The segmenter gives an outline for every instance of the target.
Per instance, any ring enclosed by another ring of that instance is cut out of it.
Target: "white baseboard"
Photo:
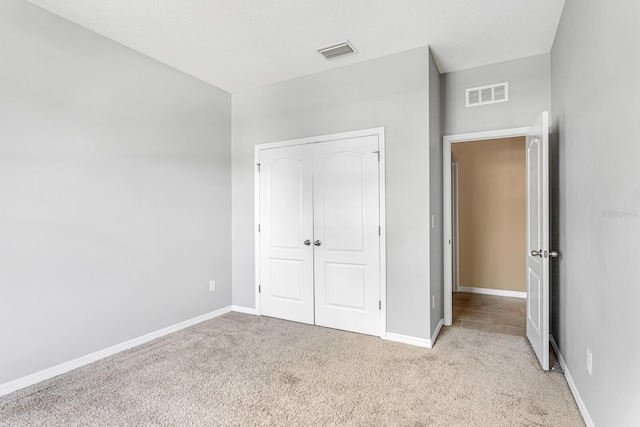
[[[526,299],[527,295],[526,292],[510,291],[476,287],[458,286],[457,292],[473,293],[480,294],[511,297]]]
[[[430,349],[434,345],[439,334],[444,324],[444,319],[440,319],[440,320],[430,340]]]
[[[420,338],[399,334],[387,332],[383,338],[387,340],[416,346],[426,348],[432,348],[435,343],[438,336],[444,324],[444,319],[440,319],[440,320],[433,334],[430,339]]]
[[[232,307],[232,311],[242,313],[254,315],[257,315],[257,311],[255,308],[251,308],[242,306],[233,305]]]
[[[0,385],[0,397],[31,385],[35,384],[94,362],[123,351],[140,345],[155,339],[219,316],[228,313],[233,309],[229,306],[164,328],[104,349],[89,354],[23,377]]]
[[[410,336],[387,332],[386,335],[386,340],[407,344],[425,348],[432,348],[431,340],[423,338],[419,338]]]
[[[587,427],[595,427],[595,425],[589,414],[587,409],[579,393],[571,375],[560,351],[556,341],[552,335],[550,335],[550,342],[552,346],[557,357],[561,367],[564,371],[564,374],[568,384]]]

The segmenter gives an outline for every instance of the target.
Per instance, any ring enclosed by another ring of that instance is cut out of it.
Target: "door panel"
[[[540,335],[541,325],[540,321],[542,317],[541,309],[542,307],[541,302],[541,292],[542,288],[541,284],[542,280],[533,269],[529,269],[528,287],[529,291],[528,304],[529,308],[527,317],[534,330],[533,332]]]
[[[526,330],[527,336],[544,370],[549,370],[549,167],[548,150],[549,138],[548,113],[544,112],[534,125],[530,129],[526,139],[527,147],[527,247],[527,315]]]
[[[304,240],[313,240],[312,160],[310,151],[306,145],[269,150],[265,150],[260,153],[260,283],[261,289],[260,298],[262,314],[310,324],[314,324],[313,267],[313,246],[305,246]]]
[[[365,169],[365,156],[359,153],[341,151],[335,153],[324,159],[321,168],[324,194],[323,203],[317,207],[323,210],[322,214],[325,220],[324,241],[326,251],[335,251],[364,252],[364,244],[365,228],[366,222],[364,216],[366,212],[366,207],[364,203],[363,185]]]
[[[303,302],[303,293],[305,281],[304,278],[304,262],[300,260],[282,259],[270,258],[271,274],[269,282],[271,286],[269,296],[275,299],[282,299]]]
[[[324,273],[325,281],[325,300],[327,306],[337,308],[345,308],[359,310],[365,310],[365,300],[366,266],[362,265],[331,263],[325,263],[325,269]]]
[[[314,148],[314,239],[320,243],[314,250],[316,324],[329,327],[379,336],[380,330],[380,267],[379,263],[380,245],[378,232],[379,220],[378,143],[377,135],[317,144]]]
[[[264,165],[266,169],[268,192],[268,209],[269,217],[268,221],[269,239],[272,248],[287,248],[294,249],[299,248],[304,231],[303,202],[304,195],[303,160],[285,157],[274,160]]]

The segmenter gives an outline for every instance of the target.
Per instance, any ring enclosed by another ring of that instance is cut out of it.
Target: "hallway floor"
[[[457,292],[453,292],[453,300],[452,325],[471,329],[510,334],[520,336],[526,336],[526,299]]]

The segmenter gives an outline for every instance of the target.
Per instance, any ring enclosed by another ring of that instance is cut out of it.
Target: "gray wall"
[[[20,0],[2,0],[0,8],[0,212],[0,384],[225,306],[231,304],[230,167],[230,95]],[[208,293],[208,280],[217,279],[217,292]]]
[[[442,75],[444,126],[443,134],[447,135],[530,126],[538,117],[542,111],[548,111],[550,107],[549,54],[545,54],[449,73]],[[509,82],[509,102],[467,108],[465,101],[465,90],[472,87],[482,86],[502,82]]]
[[[441,105],[441,96],[440,91],[441,77],[433,56],[430,51],[429,60],[429,155],[430,189],[430,213],[435,216],[435,228],[431,229],[430,236],[430,281],[431,295],[435,297],[435,308],[431,310],[430,321],[431,336],[444,315],[443,286],[443,221],[442,166],[442,126],[443,116],[440,109]]]
[[[423,338],[429,338],[429,246],[424,243],[429,241],[429,55],[426,47],[283,82],[233,95],[232,179],[233,183],[233,304],[254,308],[255,273],[254,268],[254,150],[255,144],[384,126],[386,131],[387,261],[388,331]]]
[[[640,134],[640,57],[638,53],[640,2],[629,0],[606,2],[595,0],[567,0],[551,54],[552,116],[555,161],[558,174],[556,189],[559,204],[555,210],[556,228],[560,231],[556,246],[562,254],[556,274],[559,278],[552,330],[570,372],[596,426],[637,426],[640,419],[640,344],[638,328],[640,324],[640,272],[638,265],[640,254],[640,144],[637,139]],[[593,352],[593,376],[586,371],[586,348]]]

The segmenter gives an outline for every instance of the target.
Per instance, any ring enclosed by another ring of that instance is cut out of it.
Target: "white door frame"
[[[459,190],[458,161],[452,153],[452,163],[451,161],[452,169],[452,183],[451,187],[452,195],[452,245],[452,290],[457,293],[459,285],[459,213]]]
[[[462,134],[448,135],[443,137],[443,214],[444,222],[443,245],[444,279],[444,325],[449,326],[452,324],[452,292],[453,290],[452,279],[453,258],[452,253],[452,211],[451,164],[452,159],[451,155],[451,144],[457,143],[513,137],[523,137],[527,135],[529,127],[507,129]]]
[[[326,142],[377,135],[379,144],[379,196],[380,234],[380,283],[381,317],[380,337],[386,339],[386,247],[385,186],[385,136],[384,127],[317,136],[255,145],[255,162],[256,166],[254,176],[254,196],[255,218],[254,228],[255,250],[255,298],[256,314],[261,315],[259,286],[260,270],[260,237],[258,229],[260,218],[260,182],[259,167],[260,151],[268,149]]]

